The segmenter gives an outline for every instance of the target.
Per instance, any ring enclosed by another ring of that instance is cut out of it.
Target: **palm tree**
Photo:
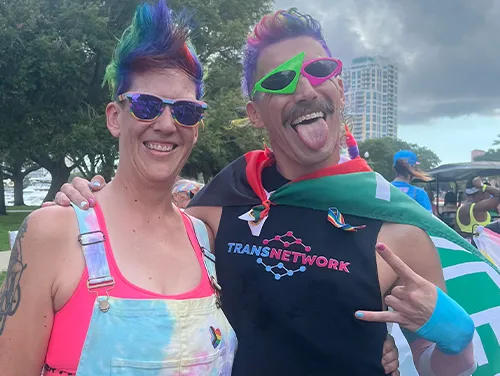
[[[498,133],[497,138],[498,139],[494,140],[493,144],[494,146],[496,145],[500,145],[500,133],[499,135]]]

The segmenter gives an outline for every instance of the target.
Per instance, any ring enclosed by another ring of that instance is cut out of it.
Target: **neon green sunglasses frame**
[[[256,83],[253,89],[252,94],[252,98],[254,97],[256,92],[260,92],[276,94],[292,94],[295,92],[300,76],[301,70],[305,56],[304,51],[289,60],[280,65],[268,73],[261,79]],[[276,90],[267,89],[262,87],[262,83],[271,76],[275,74],[284,71],[291,71],[295,72],[295,77],[287,86],[282,89]]]

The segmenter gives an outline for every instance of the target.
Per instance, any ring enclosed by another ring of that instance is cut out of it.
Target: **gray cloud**
[[[496,0],[312,0],[305,2],[297,0],[276,0],[276,8],[287,8],[295,6],[302,12],[309,13],[322,22],[328,43],[334,54],[348,64],[353,56],[368,55],[382,55],[391,58],[398,64],[400,73],[399,98],[399,124],[427,123],[438,117],[453,117],[472,114],[493,115],[500,105],[500,1]]]

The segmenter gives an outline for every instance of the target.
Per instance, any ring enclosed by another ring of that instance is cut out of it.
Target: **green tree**
[[[5,176],[3,173],[3,169],[0,163],[0,215],[7,215],[5,200],[5,193],[4,180]]]
[[[238,108],[241,104],[242,100],[239,88],[234,88],[223,93],[210,102],[214,109],[210,111],[208,115],[205,129],[200,129],[198,143],[194,149],[188,162],[183,170],[182,176],[195,177],[202,173],[205,183],[229,163],[244,154],[245,152],[263,147],[264,141],[264,133],[250,126],[246,126],[241,128],[235,127],[231,127],[231,121],[244,116]]]
[[[500,133],[498,136],[497,134],[497,138],[498,139],[494,140],[493,144],[494,146],[499,145],[500,145]]]
[[[72,142],[73,148],[70,159],[76,165],[82,177],[90,179],[97,174],[102,175],[106,181],[110,181],[114,175],[116,168],[116,164],[118,157],[118,145],[116,140],[110,135],[106,125],[105,114],[97,115],[92,119],[85,119],[84,123],[74,124],[72,137],[74,138]]]
[[[255,24],[263,15],[271,10],[272,1],[266,0],[214,0],[208,7],[205,2],[198,0],[182,1],[176,0],[172,3],[177,10],[181,5],[193,10],[198,26],[197,31],[193,35],[193,41],[207,74],[205,99],[210,107],[205,122],[205,129],[200,129],[200,133],[198,143],[183,171],[183,175],[193,177],[201,173],[206,182],[229,163],[247,151],[263,147],[263,133],[251,127],[229,129],[231,121],[246,116],[244,111],[240,111],[245,105],[245,99],[241,96],[240,79],[242,74],[241,59],[241,51],[248,33]]]
[[[110,60],[117,39],[129,23],[138,0],[8,0],[0,3],[0,57],[0,106],[1,120],[0,151],[8,152],[15,145],[28,158],[51,173],[52,183],[46,199],[52,199],[62,184],[67,181],[72,170],[78,168],[87,178],[99,172],[109,179],[113,176],[117,154],[116,141],[111,138],[104,125],[104,109],[109,97],[108,89],[100,87],[106,65]],[[205,131],[201,132],[199,151],[195,152],[186,169],[202,171],[209,178],[227,163],[245,151],[261,145],[259,133],[252,130],[227,131],[226,127],[237,114],[236,107],[245,104],[239,93],[241,47],[250,28],[271,6],[270,0],[215,0],[208,4],[200,0],[173,0],[168,2],[176,11],[185,8],[192,10],[197,27],[192,38],[208,74],[206,99],[211,105],[211,115],[207,119]]]
[[[52,176],[52,183],[47,197],[52,199],[62,183],[66,182],[72,169],[77,165],[66,165],[68,155],[74,148],[73,125],[86,117],[88,108],[100,106],[104,97],[104,89],[100,95],[93,89],[101,84],[95,73],[99,52],[103,51],[109,56],[115,42],[113,36],[107,29],[107,18],[102,15],[102,5],[99,0],[79,2],[72,0],[21,0],[1,3],[0,26],[3,30],[0,46],[0,54],[2,58],[0,65],[0,112],[7,115],[2,125],[8,145],[24,150],[26,156],[49,171]]]
[[[6,178],[4,174],[5,145],[3,143],[2,137],[0,136],[0,211],[0,215],[7,215],[5,199],[5,192],[4,179]],[[3,134],[0,131],[0,135]]]
[[[93,55],[92,67],[93,71],[92,79],[89,83],[86,105],[80,118],[73,126],[73,131],[69,142],[71,146],[69,159],[84,177],[89,179],[95,175],[100,173],[108,182],[114,175],[118,158],[118,142],[109,133],[106,127],[105,107],[111,97],[107,89],[102,87],[102,81],[106,67],[109,62],[117,41],[125,29],[130,23],[136,7],[141,1],[137,0],[108,0],[106,1],[98,1],[99,7],[99,16],[104,18],[106,23],[106,40],[102,45],[95,45],[91,51]]]
[[[359,143],[360,156],[364,156],[367,151],[369,155],[367,160],[372,169],[378,172],[388,180],[392,180],[394,178],[393,163],[393,157],[396,152],[400,150],[411,150],[417,154],[420,163],[419,168],[422,170],[428,170],[438,166],[440,162],[439,157],[433,152],[425,147],[421,147],[415,144],[408,143],[402,140],[390,138],[378,138],[376,139],[370,139]]]
[[[500,149],[489,149],[484,155],[476,157],[474,160],[477,161],[489,161],[500,162]],[[493,145],[497,145],[500,141],[495,141]]]
[[[16,157],[12,158],[7,158],[7,162],[4,167],[3,171],[5,178],[12,180],[14,184],[14,206],[21,206],[25,205],[23,195],[24,184],[23,183],[28,174],[37,170],[41,168],[39,165],[28,159],[23,154],[19,153]]]

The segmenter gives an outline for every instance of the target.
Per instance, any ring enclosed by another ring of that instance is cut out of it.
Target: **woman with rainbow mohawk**
[[[189,29],[186,20],[175,16],[164,0],[138,6],[132,23],[119,41],[105,77],[112,91],[112,101],[106,108],[107,126],[111,134],[119,140],[120,161],[115,179],[98,193],[91,209],[55,207],[44,208],[31,214],[20,228],[13,250],[7,276],[1,291],[0,324],[0,363],[3,375],[72,375],[87,376],[110,375],[230,375],[237,342],[235,334],[221,309],[220,292],[207,230],[202,222],[183,213],[172,202],[172,188],[198,137],[198,128],[207,105],[201,101],[203,92],[202,67],[188,39]]]

